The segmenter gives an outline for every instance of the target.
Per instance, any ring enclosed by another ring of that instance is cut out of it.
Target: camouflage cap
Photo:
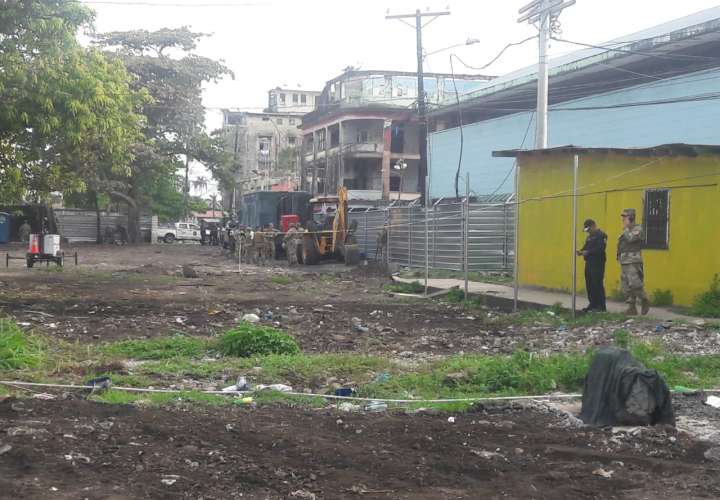
[[[628,208],[624,209],[621,215],[626,215],[634,219],[636,215],[636,210],[633,208]]]

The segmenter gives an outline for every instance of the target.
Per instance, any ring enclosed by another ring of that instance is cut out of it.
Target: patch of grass
[[[691,314],[702,317],[716,318],[720,318],[720,278],[716,273],[710,285],[709,290],[698,295],[695,299],[691,309]]]
[[[107,344],[103,349],[106,354],[139,360],[152,360],[169,359],[177,357],[200,357],[206,354],[210,346],[209,340],[201,338],[187,336],[178,334],[170,337],[165,337],[143,340],[128,340]]]
[[[300,352],[299,346],[293,337],[283,331],[270,327],[252,324],[247,322],[241,322],[234,328],[224,333],[219,340],[218,349],[225,356],[249,357],[255,355],[282,354],[296,354]]]
[[[13,321],[7,318],[0,318],[0,370],[13,370],[38,367],[42,362],[44,358],[44,350],[40,338],[27,334]]]
[[[397,282],[390,284],[385,285],[383,288],[387,291],[395,293],[401,293],[416,294],[423,293],[425,289],[424,285],[418,281],[414,281],[409,283],[403,282]]]
[[[465,291],[458,288],[453,288],[446,294],[442,296],[443,300],[454,303],[459,303],[465,301]]]
[[[630,333],[626,330],[618,329],[613,332],[613,336],[615,344],[619,347],[624,348],[628,348],[630,344]]]
[[[226,405],[233,404],[234,398],[227,396],[207,394],[197,391],[181,391],[173,393],[140,393],[121,391],[111,389],[103,393],[92,397],[92,399],[112,404],[136,404],[140,403],[158,406],[187,402],[200,403],[213,406]]]
[[[651,301],[652,305],[656,307],[665,307],[673,305],[674,301],[674,297],[671,290],[663,290],[657,289],[652,292],[652,296]]]
[[[474,271],[468,273],[468,281],[503,284],[511,283],[513,278],[512,273],[506,272],[488,272]],[[464,272],[441,269],[431,269],[429,273],[429,278],[434,279],[455,279],[464,280]],[[404,278],[425,278],[425,270],[411,269],[406,269],[399,274]]]
[[[293,283],[294,281],[291,277],[284,275],[275,275],[270,278],[271,282],[278,285],[287,285]]]
[[[615,313],[593,313],[587,314],[577,313],[574,320],[570,311],[556,305],[549,308],[538,310],[524,310],[516,313],[500,316],[494,320],[500,325],[542,325],[554,327],[566,326],[567,327],[577,327],[592,326],[598,324],[609,322],[620,322],[626,319],[626,315]]]

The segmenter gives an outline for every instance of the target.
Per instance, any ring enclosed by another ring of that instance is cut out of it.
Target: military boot
[[[625,315],[632,316],[636,316],[638,313],[636,306],[635,301],[628,303],[628,307],[624,312]]]
[[[647,297],[643,297],[641,303],[641,311],[642,315],[647,315],[649,311],[650,307],[650,303]]]

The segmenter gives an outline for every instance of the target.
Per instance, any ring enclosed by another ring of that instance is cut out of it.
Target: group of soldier
[[[651,304],[644,289],[644,270],[642,254],[642,248],[644,239],[642,226],[636,223],[636,209],[624,209],[621,215],[623,227],[623,231],[618,238],[616,258],[621,268],[621,287],[628,306],[625,313],[629,315],[638,315],[637,305],[640,304],[640,312],[644,315],[648,313]],[[606,258],[607,236],[591,218],[584,221],[584,231],[588,233],[585,244],[577,253],[585,258],[585,278],[589,304],[584,310],[588,312],[606,312],[606,301],[604,285],[604,279]]]
[[[264,265],[267,261],[276,259],[284,252],[290,266],[298,265],[298,251],[304,230],[299,223],[292,223],[288,225],[288,230],[284,233],[276,228],[272,222],[261,227],[256,228],[228,227],[220,237],[223,242],[223,246],[236,256],[239,251],[239,257],[242,262]]]

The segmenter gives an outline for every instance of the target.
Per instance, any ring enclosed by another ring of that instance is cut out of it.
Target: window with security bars
[[[652,249],[668,249],[669,237],[669,203],[670,191],[666,189],[662,190],[645,190],[644,211],[643,223],[645,234],[645,248]]]

